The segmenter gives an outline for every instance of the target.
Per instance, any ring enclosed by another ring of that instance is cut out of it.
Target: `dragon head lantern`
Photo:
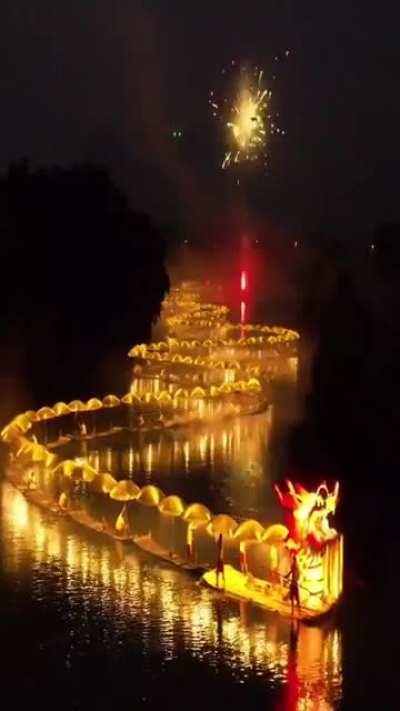
[[[288,530],[288,539],[294,542],[297,547],[303,547],[309,544],[313,547],[320,548],[328,541],[337,535],[336,531],[330,527],[328,517],[335,513],[339,492],[339,482],[336,483],[332,492],[330,492],[326,483],[321,483],[315,491],[309,491],[300,484],[286,480],[287,491],[281,491],[278,485],[274,487],[280,503],[286,512],[286,523]]]

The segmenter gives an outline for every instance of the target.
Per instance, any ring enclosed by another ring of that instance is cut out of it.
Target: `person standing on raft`
[[[221,532],[218,537],[217,548],[217,552],[216,575],[216,584],[218,589],[220,587],[219,582],[219,578],[222,573],[223,587],[225,589],[225,573],[224,569],[223,548],[223,536]]]
[[[298,584],[300,573],[296,553],[293,551],[292,556],[291,567],[289,573],[285,577],[286,579],[290,579],[289,590],[289,596],[291,603],[291,616],[294,617],[294,604],[296,604],[298,612],[300,612],[300,605],[299,586],[299,582]]]

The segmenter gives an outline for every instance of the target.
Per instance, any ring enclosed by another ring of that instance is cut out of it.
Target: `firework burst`
[[[256,67],[252,69],[242,67],[238,69],[234,61],[228,70],[223,70],[223,74],[231,77],[233,87],[225,98],[218,100],[214,90],[210,91],[209,102],[214,117],[222,121],[226,128],[227,144],[221,167],[227,169],[247,161],[262,161],[266,164],[268,155],[269,139],[275,133],[285,134],[277,125],[276,118],[271,111],[272,91],[265,86],[263,71]]]

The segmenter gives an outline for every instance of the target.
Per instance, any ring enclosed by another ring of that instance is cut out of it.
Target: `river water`
[[[226,599],[199,584],[197,578],[148,556],[133,546],[120,543],[31,505],[5,478],[0,483],[0,601],[3,650],[0,679],[17,709],[27,704],[60,709],[110,709],[121,703],[126,708],[212,708],[264,708],[288,711],[324,711],[342,708],[368,708],[368,679],[361,680],[368,634],[360,612],[332,620],[322,626],[291,625],[290,621],[238,601]],[[155,482],[167,493],[179,493],[188,501],[201,500],[215,511],[228,511],[235,516],[257,516],[265,524],[280,518],[272,493],[272,482],[279,474],[280,450],[270,438],[271,417],[269,413],[227,422],[217,428],[183,429],[157,436],[131,433],[93,442],[77,449],[112,471],[133,477],[138,483]],[[384,708],[399,708],[389,692]]]

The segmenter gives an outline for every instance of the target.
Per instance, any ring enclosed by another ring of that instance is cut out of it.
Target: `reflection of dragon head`
[[[298,544],[303,545],[308,542],[320,547],[325,542],[336,536],[336,531],[329,526],[328,516],[335,513],[339,491],[339,485],[337,481],[331,493],[324,481],[315,491],[309,491],[299,484],[293,484],[290,480],[286,480],[287,492],[282,492],[277,484],[275,490],[281,504],[286,510],[286,524],[289,530],[288,538],[293,540]]]

